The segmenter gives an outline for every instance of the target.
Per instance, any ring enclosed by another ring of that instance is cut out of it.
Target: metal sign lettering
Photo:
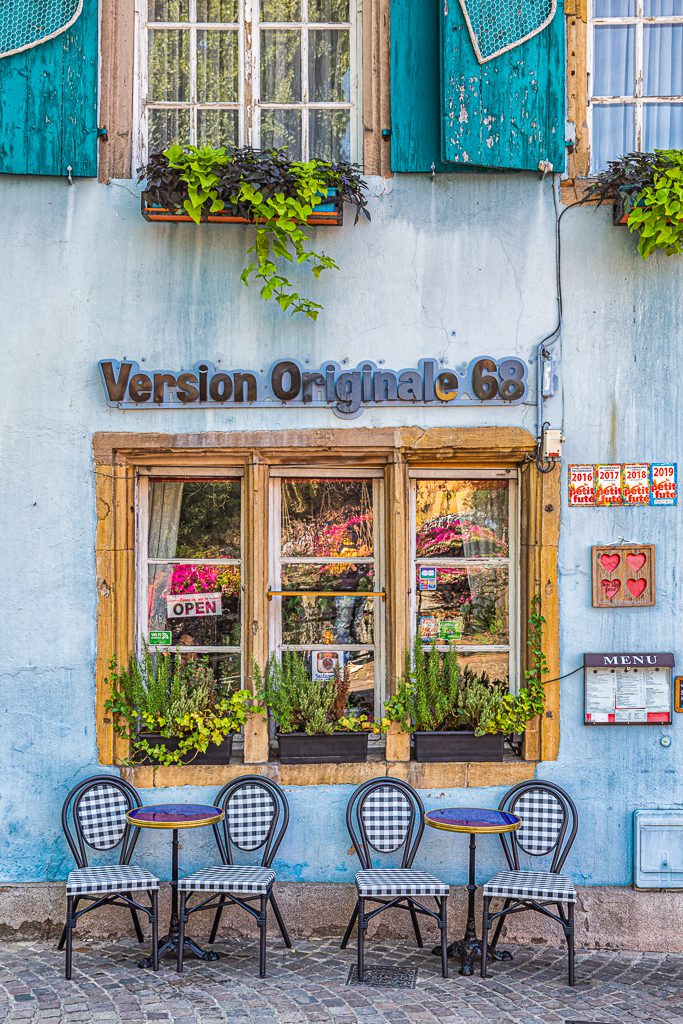
[[[487,357],[477,357],[462,371],[445,368],[435,359],[420,359],[417,368],[391,370],[367,360],[350,369],[345,369],[337,362],[327,361],[317,370],[307,370],[299,361],[287,359],[274,363],[266,374],[254,371],[218,369],[209,361],[196,362],[191,370],[170,371],[144,370],[134,361],[101,360],[99,366],[108,405],[121,409],[258,407],[289,406],[309,408],[329,407],[342,418],[359,416],[364,407],[470,405],[477,404],[510,405],[522,402],[527,394],[527,364],[515,357],[497,360]]]

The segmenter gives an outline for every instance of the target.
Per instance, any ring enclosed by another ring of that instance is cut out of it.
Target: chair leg
[[[225,897],[221,896],[219,903],[217,907],[209,940],[210,945],[214,943],[218,932],[221,917],[225,902],[226,902]]]
[[[264,978],[266,975],[266,949],[267,927],[267,916],[268,896],[262,896],[260,900],[260,909],[259,922],[260,936],[259,959],[259,977]]]
[[[574,905],[572,902],[568,907],[566,932],[566,936],[568,949],[568,983],[571,987],[575,985],[575,958],[574,935]]]
[[[497,922],[492,941],[489,945],[490,950],[495,950],[501,933],[505,918],[505,914],[511,903],[511,899],[506,899],[503,905],[501,916]]]
[[[185,930],[185,926],[187,918],[186,905],[187,894],[182,891],[179,895],[178,928],[179,928],[177,952],[177,972],[182,973],[183,969]]]
[[[272,889],[269,898],[273,908],[277,923],[284,941],[287,948],[292,949],[292,944],[289,935],[274,895]]]
[[[130,907],[131,916],[132,918],[138,942],[141,944],[144,942],[144,936],[137,913],[134,907]]]
[[[60,939],[57,947],[58,951],[63,951],[66,938],[66,925],[62,931]],[[76,912],[79,900],[79,897],[74,897],[73,908],[74,915]]]
[[[72,974],[73,929],[75,924],[74,915],[74,897],[67,897],[67,912],[65,928],[66,955],[65,960],[65,976],[66,980],[71,980]]]
[[[490,928],[489,913],[490,903],[491,897],[484,896],[483,901],[483,913],[482,922],[481,945],[481,978],[487,978],[488,937],[488,933]]]
[[[152,890],[150,896],[152,905],[151,918],[152,944],[152,966],[154,971],[158,971],[159,967],[159,954],[158,931],[158,890]]]
[[[409,899],[409,907],[414,931],[418,948],[423,948],[424,944],[422,938],[418,919],[413,903]]]
[[[346,948],[358,916],[358,903],[356,903],[351,917],[342,941],[340,948],[344,949]]]
[[[364,912],[364,899],[359,896],[357,908],[358,928],[357,970],[358,981],[363,983],[365,972],[364,951],[365,932],[367,928]]]
[[[448,954],[447,950],[448,946],[447,931],[447,897],[444,896],[440,898],[440,919],[441,941],[442,974],[443,978],[448,978]]]

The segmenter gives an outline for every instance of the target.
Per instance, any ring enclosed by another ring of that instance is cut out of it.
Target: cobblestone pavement
[[[578,985],[572,990],[565,983],[565,951],[540,947],[511,947],[516,960],[492,965],[490,979],[460,977],[454,964],[449,980],[441,979],[438,958],[404,945],[369,943],[368,967],[395,966],[419,970],[415,989],[346,985],[355,952],[350,948],[343,953],[333,940],[308,940],[298,943],[296,951],[288,952],[274,939],[269,942],[268,978],[257,978],[257,944],[218,943],[215,948],[223,955],[215,964],[188,960],[184,975],[178,975],[167,959],[158,974],[137,968],[140,947],[130,942],[75,945],[73,982],[63,980],[63,960],[52,944],[20,942],[0,944],[0,1020],[9,1024],[63,1024],[172,1022],[178,1024],[353,1024],[471,1024],[551,1024],[577,1021],[634,1024],[651,1020],[683,1024],[683,954],[646,954],[605,951],[580,952],[577,958]]]

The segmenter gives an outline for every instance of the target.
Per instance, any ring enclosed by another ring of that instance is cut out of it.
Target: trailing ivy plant
[[[256,239],[246,252],[253,257],[241,273],[241,281],[248,286],[252,280],[259,282],[261,297],[266,300],[275,299],[282,310],[316,320],[323,306],[299,294],[283,271],[283,264],[307,265],[316,280],[324,270],[340,269],[332,257],[315,250],[303,228],[316,207],[327,200],[329,190],[335,190],[339,199],[355,208],[357,222],[361,214],[370,219],[367,207],[366,187],[357,168],[349,163],[333,163],[315,160],[291,161],[279,150],[256,151],[250,148],[233,149],[176,144],[151,157],[139,173],[140,180],[146,179],[145,198],[152,203],[174,210],[184,209],[197,225],[208,213],[217,213],[228,208],[256,224]]]

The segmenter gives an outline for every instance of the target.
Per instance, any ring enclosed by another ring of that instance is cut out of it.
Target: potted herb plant
[[[415,759],[422,762],[453,761],[499,761],[503,759],[505,738],[523,732],[527,722],[543,712],[545,705],[544,675],[548,669],[542,646],[542,631],[545,621],[541,613],[541,595],[535,594],[531,601],[527,634],[527,642],[531,657],[519,694],[511,694],[505,681],[491,679],[484,673],[478,675],[468,667],[461,668],[455,647],[441,653],[435,644],[425,652],[419,637],[415,641],[411,659],[393,697],[387,701],[385,709],[386,722],[397,722],[401,729],[413,733]]]
[[[139,172],[139,179],[147,182],[141,197],[143,215],[150,220],[253,224],[256,228],[255,243],[246,250],[252,259],[242,271],[241,280],[248,286],[253,277],[259,284],[261,298],[268,300],[274,298],[282,310],[315,320],[322,308],[320,304],[299,295],[281,269],[286,262],[307,265],[316,280],[324,270],[338,269],[336,262],[324,253],[315,251],[303,229],[305,225],[341,224],[344,204],[349,204],[356,209],[356,223],[362,213],[369,221],[365,183],[358,168],[348,163],[332,163],[318,160],[291,161],[279,150],[228,149],[221,147],[172,145],[161,153],[153,154]]]
[[[324,680],[312,680],[302,659],[296,652],[285,652],[280,662],[274,655],[270,657],[263,680],[255,667],[254,675],[262,702],[269,710],[276,724],[280,758],[284,764],[362,762],[367,760],[368,733],[381,731],[368,716],[348,707],[349,687],[348,668],[343,671],[336,670],[333,678]]]
[[[206,657],[196,659],[186,655],[168,653],[146,654],[141,659],[131,658],[127,666],[119,670],[113,661],[108,679],[111,695],[104,706],[112,714],[115,733],[130,742],[130,763],[149,763],[157,765],[204,764],[222,764],[230,761],[233,737],[247,721],[249,713],[259,710],[248,690],[228,692],[222,687]]]

